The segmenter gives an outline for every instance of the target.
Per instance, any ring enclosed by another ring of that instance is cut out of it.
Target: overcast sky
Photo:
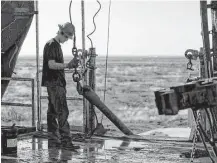
[[[110,34],[109,55],[140,56],[158,56],[165,55],[182,56],[187,49],[191,48],[198,49],[202,46],[200,14],[200,10],[199,1],[158,1],[130,0],[126,1],[122,0],[112,0],[111,7]],[[55,36],[58,29],[58,25],[69,21],[69,8],[70,0],[39,0],[39,25],[40,55],[42,55],[44,45],[47,41]],[[100,0],[102,7],[95,20],[96,24],[96,31],[91,37],[93,41],[93,46],[96,47],[96,52],[101,56],[106,56],[108,21],[108,16],[109,0]],[[72,21],[76,28],[77,44],[78,49],[82,49],[81,30],[81,9],[80,0],[73,0],[71,9],[72,15]],[[96,0],[85,0],[85,26],[86,35],[90,33],[94,28],[92,21],[93,16],[98,9],[99,6]],[[34,19],[19,56],[30,55],[35,56],[35,19]],[[61,46],[65,55],[71,55],[72,41],[69,41]],[[86,49],[90,49],[90,41],[86,37]]]

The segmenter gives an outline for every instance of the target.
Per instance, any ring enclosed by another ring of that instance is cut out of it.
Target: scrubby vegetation
[[[159,89],[166,88],[184,83],[190,74],[186,69],[187,58],[181,57],[163,57],[159,58],[149,57],[111,57],[108,61],[107,90],[105,103],[113,112],[133,130],[137,132],[146,131],[152,128],[167,126],[169,121],[171,126],[187,126],[187,110],[185,113],[175,116],[159,116],[155,104],[154,91]],[[5,101],[16,102],[31,103],[31,84],[26,82],[11,82],[2,100]],[[19,107],[16,109],[9,107],[2,106],[1,112],[2,116],[1,120],[3,124],[7,124],[13,121],[25,122],[31,122],[31,108],[25,109],[25,115],[24,113],[24,109]],[[22,58],[18,60],[15,71],[17,77],[27,77],[34,78],[36,73],[35,68],[35,59],[28,59]],[[105,58],[98,57],[97,61],[96,78],[96,91],[103,101],[104,86]],[[68,104],[70,112],[69,120],[71,124],[78,125],[82,124],[82,101],[68,101]],[[75,88],[75,85],[72,79],[71,74],[67,74],[67,96],[79,96]],[[42,119],[46,121],[47,100],[42,100]],[[111,128],[112,133],[113,132],[118,130],[103,116],[103,122],[105,126]],[[46,89],[42,89],[42,95],[46,95]],[[101,121],[101,114],[97,109],[96,111]],[[194,75],[197,75],[198,71],[194,71]],[[65,58],[66,62],[71,58]]]

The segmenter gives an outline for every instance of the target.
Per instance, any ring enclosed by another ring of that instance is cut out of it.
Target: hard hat
[[[72,38],[72,37],[74,34],[75,29],[74,25],[68,22],[62,25],[58,24],[60,25],[58,25],[60,30],[66,34],[71,40]]]

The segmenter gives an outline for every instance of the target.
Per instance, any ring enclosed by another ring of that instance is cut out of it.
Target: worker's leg
[[[61,140],[64,141],[71,141],[70,131],[70,127],[67,119],[68,119],[69,112],[66,99],[66,91],[64,87],[57,87],[58,89],[58,97],[56,103],[57,103],[58,113],[59,132],[61,136]]]
[[[56,107],[55,108],[56,102],[56,96],[57,88],[55,87],[47,87],[48,97],[48,103],[47,120],[47,125],[48,129],[47,129],[49,133],[50,133],[54,140],[55,140],[55,138],[58,143],[59,136],[57,135],[59,135],[57,119],[58,117],[58,111]]]
[[[77,146],[74,146],[71,141],[70,128],[69,124],[67,119],[68,119],[69,112],[66,99],[66,91],[64,87],[56,87],[55,101],[55,105],[54,106],[55,110],[57,110],[58,116],[59,131],[61,138],[61,143],[62,148],[69,150],[79,149],[81,147]]]

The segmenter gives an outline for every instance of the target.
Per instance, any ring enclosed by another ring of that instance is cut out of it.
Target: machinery
[[[200,75],[196,78],[188,78],[187,83],[179,86],[172,87],[167,90],[160,90],[155,92],[155,97],[159,115],[165,114],[166,115],[174,115],[178,114],[179,110],[187,109],[191,109],[193,113],[192,119],[189,120],[193,121],[194,119],[196,125],[192,126],[192,131],[190,136],[193,141],[193,147],[192,158],[194,155],[195,145],[199,137],[209,153],[206,143],[207,140],[211,146],[216,157],[217,155],[217,148],[215,144],[217,129],[216,125],[217,123],[217,58],[217,2],[213,1],[208,5],[206,1],[200,1],[201,23],[203,47],[199,50],[189,49],[185,51],[185,56],[188,60],[187,67],[188,70],[192,70],[192,60],[197,60],[199,57],[200,67]],[[208,11],[211,11],[212,28],[209,32],[208,23]],[[212,40],[212,44],[210,47],[210,35]],[[191,111],[188,113],[191,114]]]
[[[186,84],[185,84],[168,89],[160,90],[155,92],[156,104],[160,115],[176,115],[181,110],[191,108],[195,122],[196,122],[195,128],[192,128],[193,138],[193,147],[192,158],[194,158],[195,145],[198,138],[202,141],[206,149],[209,153],[206,143],[208,141],[216,157],[217,155],[217,149],[215,143],[215,136],[217,132],[217,76],[217,1],[213,1],[208,5],[206,1],[200,1],[201,19],[201,23],[203,46],[199,51],[191,49],[186,50],[185,56],[188,60],[187,69],[192,70],[192,60],[200,59],[200,76],[197,78],[189,78]],[[41,99],[46,98],[41,96],[39,74],[40,76],[39,63],[39,48],[38,7],[38,1],[1,1],[2,9],[2,23],[1,27],[2,31],[2,39],[1,52],[2,58],[1,67],[2,87],[1,92],[2,98],[10,80],[17,80],[32,81],[32,99],[33,103],[28,105],[9,103],[1,103],[4,104],[18,106],[25,106],[32,107],[32,126],[39,131],[43,130],[43,125],[41,121]],[[91,136],[97,127],[98,125],[95,120],[96,116],[94,109],[96,107],[106,116],[127,136],[135,136],[124,123],[119,120],[99,98],[94,91],[96,86],[95,79],[95,68],[96,50],[90,38],[91,46],[87,51],[85,45],[85,29],[84,6],[84,0],[81,0],[82,18],[82,49],[77,49],[76,44],[76,37],[74,37],[72,52],[73,56],[79,58],[81,65],[81,71],[76,69],[72,70],[72,76],[73,80],[77,85],[77,91],[83,98],[83,114],[84,116],[82,130],[85,135]],[[35,123],[34,96],[34,83],[35,79],[19,79],[11,77],[13,72],[20,49],[27,34],[34,15],[36,15],[36,59],[37,71],[36,75],[37,91],[37,127]],[[212,26],[212,30],[209,32],[208,25],[208,18],[207,13],[209,9],[211,10]],[[210,46],[210,34],[212,39],[212,46]],[[101,5],[95,16],[99,12]],[[204,121],[209,122],[205,125]],[[94,30],[88,37],[96,30]],[[210,156],[211,160],[213,161],[212,157]]]

